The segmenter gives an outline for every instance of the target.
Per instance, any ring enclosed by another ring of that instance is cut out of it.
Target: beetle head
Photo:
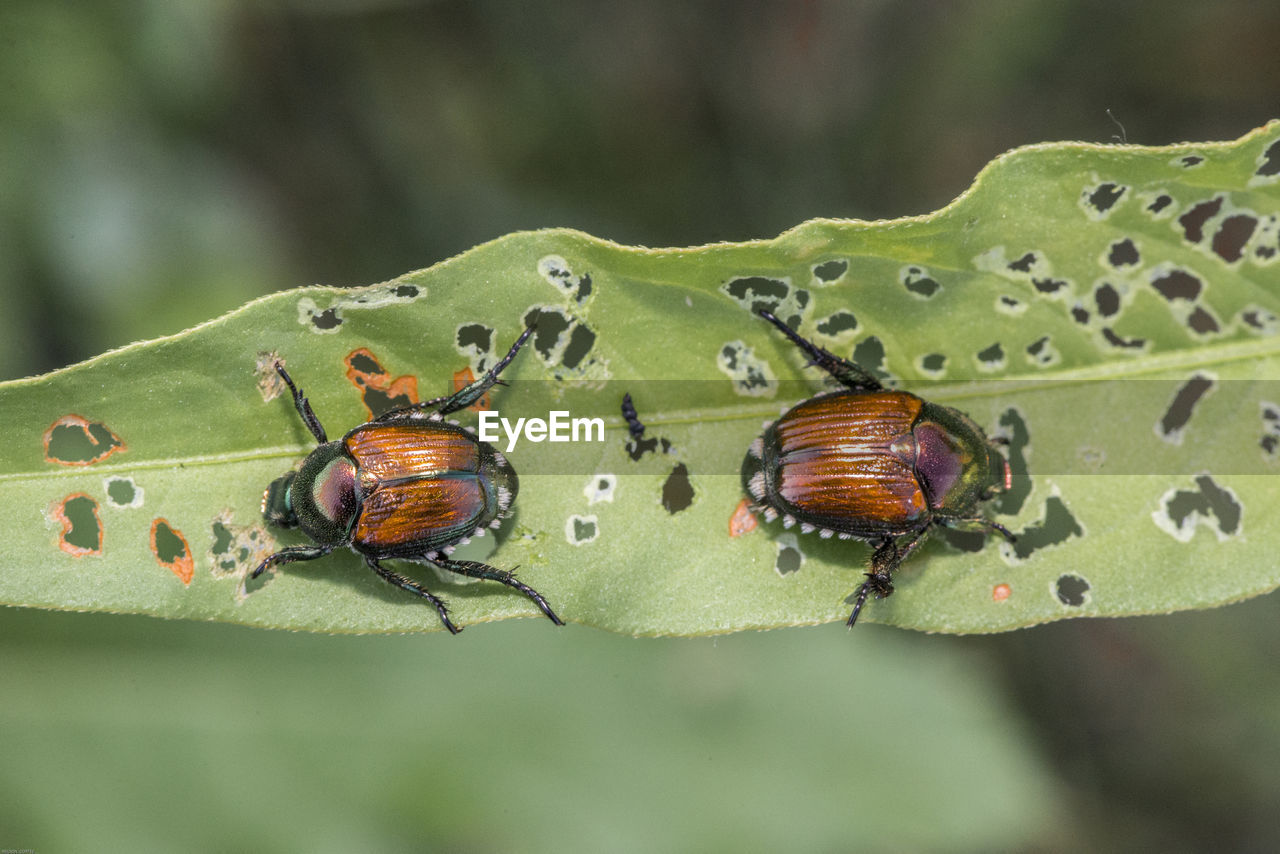
[[[296,472],[291,471],[273,481],[264,492],[262,503],[262,514],[268,522],[279,527],[288,528],[297,527],[298,519],[291,506],[290,493],[290,487],[296,477]]]

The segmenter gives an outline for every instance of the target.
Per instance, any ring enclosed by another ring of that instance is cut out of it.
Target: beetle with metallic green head
[[[348,432],[342,439],[330,442],[308,401],[280,362],[274,368],[291,392],[296,410],[319,444],[296,470],[273,481],[264,493],[262,511],[267,521],[284,528],[299,527],[315,545],[288,547],[269,556],[251,573],[255,578],[272,565],[320,558],[345,545],[362,556],[369,568],[387,581],[433,603],[445,628],[456,634],[461,629],[452,622],[445,602],[411,579],[382,565],[381,561],[395,558],[427,563],[467,577],[497,581],[527,595],[554,624],[564,625],[542,596],[506,571],[479,562],[447,558],[456,546],[497,527],[509,513],[519,488],[515,470],[502,454],[467,429],[442,417],[471,405],[488,390],[534,330],[526,328],[503,359],[477,381],[450,395],[391,410]]]
[[[785,413],[752,443],[742,466],[742,481],[754,508],[771,521],[781,516],[786,527],[798,524],[802,532],[871,542],[876,548],[847,623],[852,627],[870,593],[882,599],[893,593],[892,574],[936,526],[987,528],[1014,540],[1008,528],[981,515],[979,505],[1011,487],[1011,472],[1005,459],[971,418],[955,409],[931,403],[905,391],[886,390],[871,373],[807,341],[767,310],[758,312],[803,351],[811,362],[839,381],[844,389],[805,400]]]

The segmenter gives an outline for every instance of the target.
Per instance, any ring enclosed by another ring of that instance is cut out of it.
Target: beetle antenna
[[[277,361],[274,365],[276,372],[283,380],[291,391],[295,407],[306,425],[319,444],[326,444],[328,440],[326,433],[312,409],[308,400],[295,384],[281,362]]]

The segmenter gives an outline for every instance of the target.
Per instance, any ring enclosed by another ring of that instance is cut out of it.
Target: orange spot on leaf
[[[101,554],[103,530],[97,502],[85,493],[75,493],[49,506],[49,516],[60,523],[63,529],[58,544],[60,549],[76,557]]]
[[[476,378],[470,366],[453,373],[453,392],[458,392],[475,382]],[[490,392],[486,391],[478,400],[467,408],[474,411],[486,410],[491,408]]]
[[[1011,586],[1005,583],[994,585],[992,592],[992,599],[996,602],[1001,602],[1007,600],[1011,594]]]
[[[751,511],[749,501],[744,498],[738,504],[729,521],[729,535],[735,538],[754,530],[758,524],[756,517]]]
[[[43,434],[43,443],[46,461],[63,465],[86,466],[106,458],[116,452],[127,451],[125,443],[101,422],[94,422],[76,414],[67,414],[56,420]]]
[[[173,527],[164,518],[157,518],[152,523],[150,535],[150,543],[153,554],[161,565],[175,574],[185,585],[189,585],[194,575],[194,563],[191,551],[186,539],[179,530]]]

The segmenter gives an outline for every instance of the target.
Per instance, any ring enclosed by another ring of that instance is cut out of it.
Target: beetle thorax
[[[299,527],[320,545],[341,545],[350,541],[352,528],[359,511],[360,503],[356,483],[357,474],[355,462],[346,454],[341,442],[331,442],[320,446],[307,457],[289,488],[290,505],[297,518]]]

